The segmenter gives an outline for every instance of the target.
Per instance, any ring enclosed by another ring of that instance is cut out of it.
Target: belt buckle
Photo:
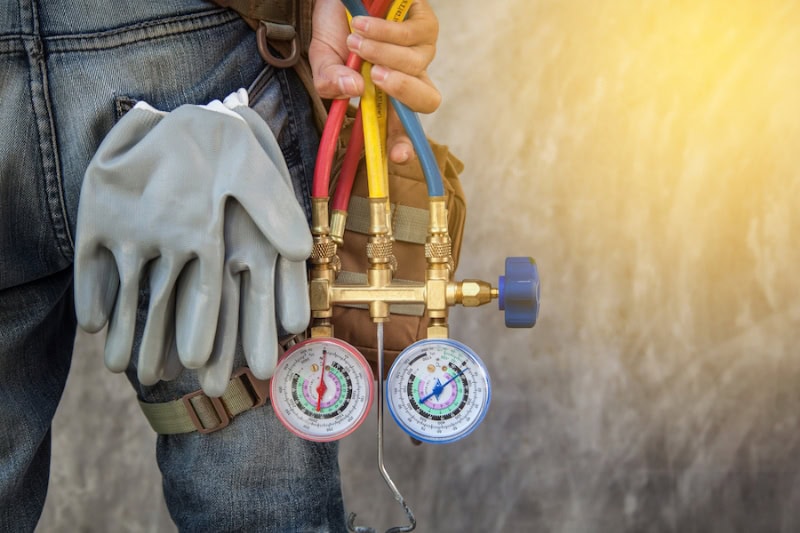
[[[255,408],[264,405],[269,398],[270,394],[270,380],[261,380],[255,377],[249,367],[242,367],[234,372],[232,378],[239,378],[244,385],[255,398],[255,404],[250,408]]]
[[[222,398],[207,396],[201,389],[182,396],[182,400],[185,406],[188,415],[198,432],[205,434],[217,431],[229,425],[231,418],[221,399]],[[206,428],[202,423],[193,404],[192,405],[191,399],[198,396],[204,396],[209,400],[220,421],[218,425]]]

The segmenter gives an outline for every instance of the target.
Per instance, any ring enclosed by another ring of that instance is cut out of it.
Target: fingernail
[[[358,30],[365,31],[367,30],[369,23],[368,17],[358,16],[353,18],[351,23],[353,28]]]
[[[396,163],[404,163],[410,160],[412,152],[411,147],[403,143],[395,146],[392,153],[393,157],[393,161]]]
[[[343,76],[338,79],[338,84],[340,91],[344,94],[352,96],[356,96],[358,92],[356,83],[353,77],[349,76]]]
[[[356,34],[351,34],[347,37],[346,41],[348,48],[352,50],[359,50],[363,41],[362,37]]]
[[[385,67],[378,65],[374,65],[370,71],[371,77],[374,81],[382,82],[388,77],[389,71]]]

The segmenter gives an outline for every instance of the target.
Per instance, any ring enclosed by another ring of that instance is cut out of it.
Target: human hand
[[[427,69],[434,57],[438,32],[438,21],[427,0],[414,0],[405,22],[393,22],[374,17],[353,17],[353,34],[349,30],[344,7],[339,0],[317,0],[315,4],[312,39],[309,54],[316,89],[322,98],[348,98],[361,95],[364,89],[364,81],[360,73],[344,65],[348,52],[353,52],[373,64],[371,74],[374,85],[415,111],[429,113],[437,109],[441,101],[441,95],[426,73]],[[413,148],[393,110],[389,114],[388,137],[389,157],[393,162],[402,163],[413,157]]]

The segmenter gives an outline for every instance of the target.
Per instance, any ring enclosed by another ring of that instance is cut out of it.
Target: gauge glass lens
[[[425,339],[412,344],[397,357],[387,377],[387,404],[394,419],[408,434],[419,440],[432,443],[442,443],[453,442],[466,436],[478,426],[487,412],[491,396],[491,388],[487,369],[475,352],[463,344],[450,339]]]
[[[373,375],[369,364],[356,348],[345,342],[334,338],[312,338],[297,344],[288,350],[277,366],[271,382],[271,401],[277,416],[288,429],[304,439],[321,442],[337,440],[349,435],[362,423],[368,414],[372,400]]]

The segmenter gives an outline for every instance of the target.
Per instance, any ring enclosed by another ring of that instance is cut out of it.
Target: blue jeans
[[[312,173],[317,141],[306,93],[293,72],[266,67],[258,55],[253,32],[232,12],[199,0],[162,0],[158,2],[97,1],[95,6],[64,0],[19,0],[0,7],[0,300],[0,531],[32,531],[41,513],[49,476],[51,422],[69,370],[76,324],[72,296],[73,245],[79,193],[85,168],[105,134],[134,101],[141,100],[166,111],[187,103],[203,104],[246,86],[251,88],[251,104],[267,121],[278,139],[293,177],[298,199],[309,213],[309,179]],[[345,531],[336,444],[318,444],[298,439],[280,425],[269,406],[241,413],[226,429],[205,436],[197,433],[158,437],[157,453],[167,505],[179,529],[189,531]],[[152,402],[172,400],[199,388],[194,372],[185,371],[177,380],[146,388],[137,383],[134,370],[127,373],[140,398]]]

